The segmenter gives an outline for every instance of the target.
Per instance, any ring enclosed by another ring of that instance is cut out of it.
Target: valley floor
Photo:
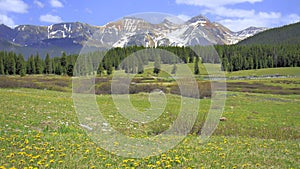
[[[80,123],[74,107],[71,93],[45,90],[19,88],[15,89],[0,88],[0,168],[124,168],[279,168],[300,168],[300,143],[300,99],[299,94],[291,94],[285,95],[235,91],[228,91],[226,105],[222,116],[226,117],[226,121],[220,122],[212,137],[207,142],[203,142],[198,139],[203,120],[208,111],[210,104],[210,99],[201,99],[198,118],[190,134],[178,145],[160,155],[137,159],[117,156],[118,152],[110,153],[102,149],[100,145],[89,137]],[[172,94],[167,94],[168,103],[164,112],[161,117],[146,125],[141,126],[122,117],[115,107],[111,95],[97,95],[97,102],[103,114],[113,126],[117,130],[124,134],[134,137],[150,137],[166,129],[176,117],[179,109],[180,97]],[[151,106],[146,93],[140,93],[131,95],[132,104],[139,110],[145,110]],[[279,84],[283,89],[287,87],[285,83]],[[123,143],[115,142],[116,146]],[[170,141],[174,137],[170,136]]]

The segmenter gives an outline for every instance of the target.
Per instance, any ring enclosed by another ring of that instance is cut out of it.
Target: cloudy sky
[[[0,23],[13,27],[24,24],[43,25],[48,25],[61,22],[73,22],[77,21],[87,23],[93,25],[103,25],[107,23],[135,13],[152,12],[159,12],[166,13],[177,16],[185,20],[200,14],[204,15],[212,21],[220,23],[234,31],[242,30],[250,26],[265,27],[275,27],[300,21],[300,0],[210,0],[146,0],[85,0],[16,0],[0,0]]]

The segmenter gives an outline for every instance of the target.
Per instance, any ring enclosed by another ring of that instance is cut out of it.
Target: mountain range
[[[9,50],[21,53],[27,57],[38,52],[42,57],[48,52],[51,56],[60,55],[63,50],[68,54],[79,53],[82,47],[86,45],[97,48],[125,47],[134,45],[150,47],[163,46],[185,46],[217,44],[233,44],[266,30],[265,28],[250,27],[244,30],[235,33],[219,23],[212,22],[200,14],[181,24],[175,23],[165,18],[161,23],[155,24],[148,22],[144,19],[133,17],[128,17],[112,22],[110,22],[103,26],[94,26],[78,22],[62,23],[55,24],[48,26],[20,25],[13,29],[5,25],[0,25],[0,50]]]

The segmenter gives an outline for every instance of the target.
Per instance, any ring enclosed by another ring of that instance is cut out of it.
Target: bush
[[[185,97],[199,98],[210,97],[211,97],[211,87],[209,82],[200,82],[199,81],[198,86],[199,95],[195,93],[196,92],[190,89],[192,88],[187,85],[183,85],[184,89],[184,91],[181,91],[178,85],[175,85],[171,86],[170,93],[172,94],[181,95]]]

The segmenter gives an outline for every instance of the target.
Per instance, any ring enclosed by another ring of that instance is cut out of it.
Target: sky
[[[210,21],[220,23],[233,31],[238,31],[247,28],[251,26],[272,28],[300,21],[300,0],[146,0],[69,0],[0,0],[0,24],[4,24],[13,27],[26,24],[33,25],[50,25],[55,23],[68,22],[81,22],[93,25],[102,26],[109,22],[114,21],[129,15],[137,13],[156,12],[164,13],[176,16],[184,20],[187,20],[200,14],[206,16]]]

